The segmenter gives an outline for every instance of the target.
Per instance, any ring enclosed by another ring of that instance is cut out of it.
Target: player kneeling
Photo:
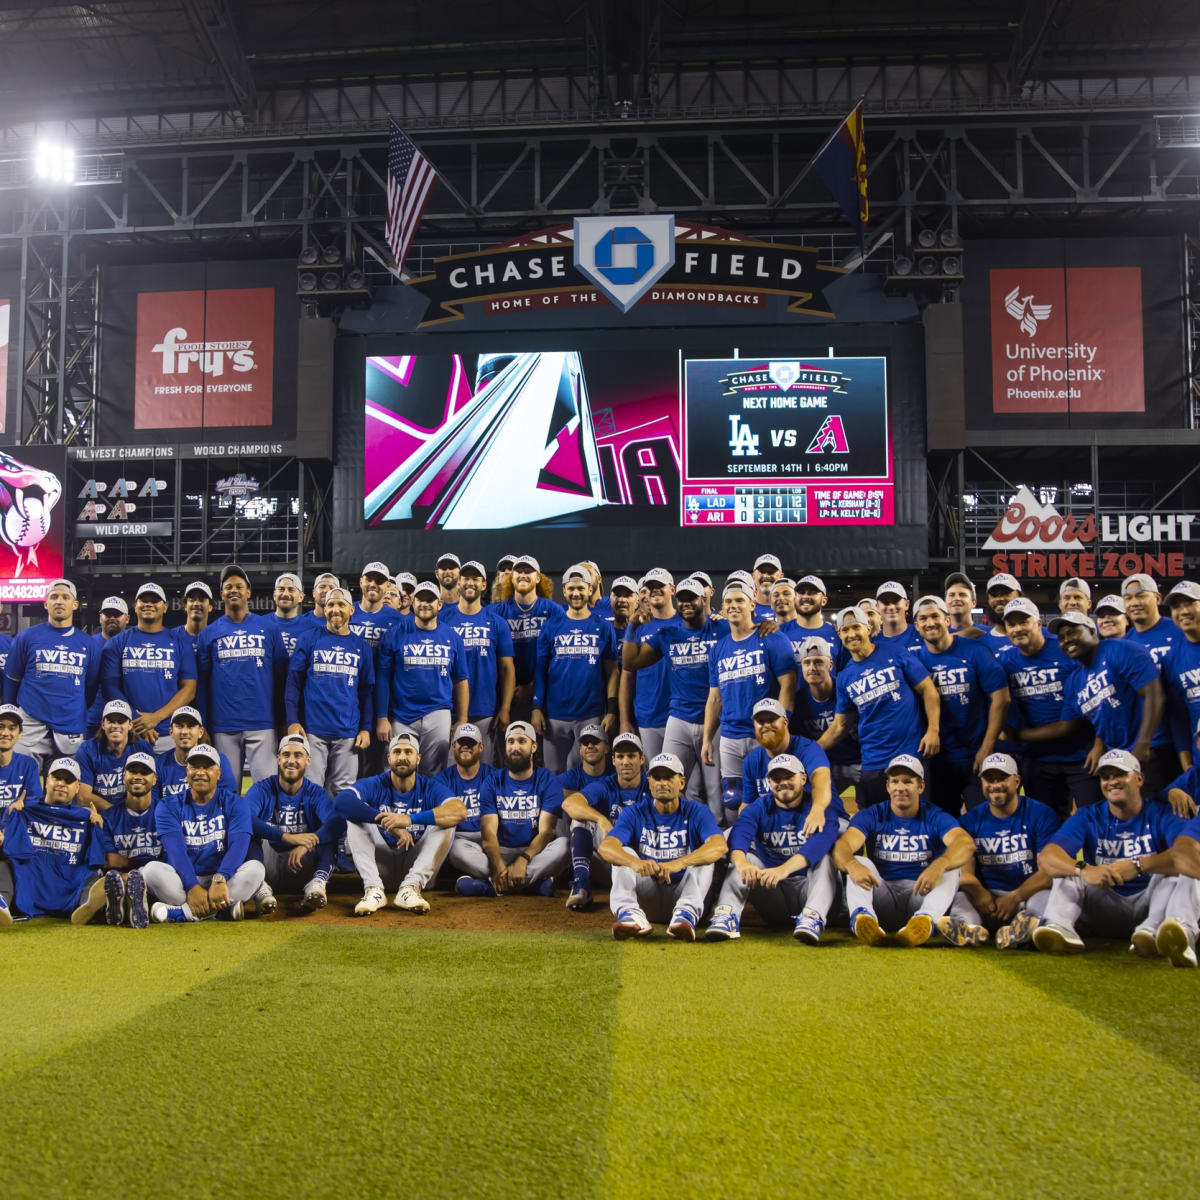
[[[336,813],[347,821],[346,842],[356,869],[364,882],[364,896],[353,909],[356,916],[371,915],[387,905],[383,874],[397,890],[392,903],[403,911],[423,916],[431,907],[421,894],[433,879],[451,847],[456,826],[466,818],[467,808],[436,778],[416,773],[421,760],[419,734],[403,727],[392,738],[388,747],[389,771],[359,781],[338,794],[334,804]]]
[[[15,908],[28,916],[69,916],[72,924],[86,924],[105,905],[103,878],[97,869],[103,861],[103,850],[98,836],[99,818],[90,808],[75,805],[80,780],[80,767],[72,757],[54,759],[47,775],[45,801],[18,800],[9,805],[0,836],[0,845],[13,870]],[[6,904],[0,899],[0,927],[11,927],[13,917]]]
[[[105,922],[118,927],[127,922],[130,928],[143,929],[150,923],[145,882],[140,869],[149,863],[161,860],[163,851],[156,825],[158,799],[155,795],[157,776],[156,755],[136,751],[126,759],[123,778],[124,795],[114,800],[101,815],[100,839],[105,853]]]
[[[648,913],[659,920],[668,919],[668,935],[679,940],[694,941],[713,873],[713,864],[725,856],[728,846],[709,807],[682,798],[687,781],[680,758],[672,754],[660,754],[651,760],[648,774],[651,799],[635,803],[624,810],[598,848],[599,855],[613,867],[610,906],[614,914],[613,935],[617,940],[649,936],[653,929]]]
[[[806,774],[800,761],[792,754],[780,754],[769,760],[766,771],[770,794],[745,805],[728,836],[731,861],[705,940],[727,940],[740,937],[740,917],[748,899],[769,924],[792,924],[795,939],[815,945],[819,940],[836,891],[836,877],[829,854],[839,834],[838,815],[826,810],[819,813],[820,825],[812,819],[813,801],[805,793]]]
[[[252,897],[264,881],[263,863],[247,859],[251,835],[250,811],[244,797],[219,785],[221,766],[219,751],[203,743],[187,751],[186,788],[182,795],[161,798],[156,807],[156,826],[166,861],[149,862],[139,870],[154,902],[150,911],[151,920],[158,923],[191,921],[215,918],[242,920],[244,902]]]
[[[960,884],[960,869],[975,851],[972,838],[941,809],[923,801],[924,769],[920,759],[903,753],[890,760],[884,774],[888,798],[857,812],[833,849],[834,864],[846,873],[846,896],[851,928],[857,938],[869,945],[880,945],[887,937],[877,915],[877,907],[884,909],[883,921],[896,931],[895,939],[908,948],[923,944],[930,937],[934,922],[946,913]],[[865,846],[866,856],[856,857]]]

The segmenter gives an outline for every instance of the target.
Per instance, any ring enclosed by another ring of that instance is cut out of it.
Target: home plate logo
[[[1039,501],[1026,486],[1021,486],[984,545],[983,549],[1002,550],[1012,548],[1014,544],[1022,548],[1072,550],[1079,552],[1086,547],[1076,534],[1076,523],[1061,516],[1053,506]]]

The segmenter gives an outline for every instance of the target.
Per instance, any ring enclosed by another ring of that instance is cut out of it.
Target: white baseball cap
[[[773,581],[771,588],[771,592],[780,587],[786,587],[795,588],[795,581],[785,576],[781,575]]]
[[[473,723],[467,722],[459,725],[453,732],[451,738],[452,743],[462,740],[470,741],[482,745],[483,739],[480,729]]]
[[[203,725],[203,720],[202,715],[197,709],[192,706],[183,705],[176,709],[171,716],[171,723],[173,723],[182,717],[190,719],[198,725]]]
[[[1159,595],[1160,591],[1157,584],[1149,574],[1138,573],[1130,575],[1123,580],[1120,590],[1122,597],[1131,591],[1144,591]]]
[[[1132,753],[1119,749],[1113,749],[1106,752],[1099,761],[1097,768],[1097,774],[1106,767],[1111,767],[1123,772],[1136,772],[1140,773],[1142,769],[1139,761]]]
[[[60,588],[69,591],[71,595],[77,599],[78,595],[76,585],[70,581],[64,578],[60,578],[51,581],[47,588],[47,594]]]
[[[1003,753],[993,753],[985,758],[980,770],[981,775],[989,771],[999,771],[1009,776],[1016,776],[1020,773],[1016,761],[1011,755]]]
[[[513,564],[514,570],[524,565],[531,567],[533,571],[540,574],[540,566],[537,559],[530,555],[522,555],[516,557]]]
[[[15,721],[19,726],[23,727],[25,717],[23,712],[20,707],[14,704],[4,704],[0,706],[0,718],[7,717]]]
[[[614,592],[619,589],[625,590],[632,594],[638,592],[638,585],[637,580],[630,576],[626,575],[621,575],[614,579],[610,588],[610,592]]]
[[[772,566],[777,570],[782,570],[781,560],[776,555],[769,553],[765,553],[758,556],[754,563],[754,569],[757,570],[766,565]]]
[[[676,775],[685,775],[682,762],[676,754],[666,753],[660,753],[649,762],[648,774],[653,774],[655,770],[665,769]]]
[[[644,574],[639,582],[639,588],[646,586],[651,583],[656,583],[666,586],[673,586],[674,582],[672,574],[664,568],[658,567],[653,567]]]
[[[600,724],[596,723],[591,723],[584,726],[580,731],[577,739],[581,741],[588,738],[597,740],[607,744],[609,741],[608,735]]]
[[[948,610],[945,600],[940,596],[933,594],[928,594],[919,598],[914,607],[914,615],[918,614],[922,609],[929,608],[935,608],[944,614],[948,614]]]
[[[216,748],[206,743],[201,743],[189,750],[186,757],[186,761],[189,762],[202,759],[220,765],[220,755]]]
[[[324,604],[328,606],[329,600],[340,599],[353,607],[354,602],[352,595],[348,589],[339,586],[328,589],[330,590],[326,593]]]
[[[616,735],[612,742],[612,749],[614,753],[622,746],[631,746],[641,753],[644,753],[644,748],[641,740],[639,736],[631,732],[623,732]]]
[[[118,596],[109,596],[104,599],[99,608],[99,612],[114,611],[128,616],[128,606],[125,600]],[[138,591],[139,596],[144,589],[157,589],[161,596],[162,589],[155,584],[144,584]]]
[[[962,572],[952,572],[946,576],[943,586],[943,591],[948,591],[951,586],[958,584],[967,588],[971,593],[973,597],[976,595],[976,589],[974,584],[968,575]]]
[[[756,717],[762,713],[768,713],[777,718],[786,718],[788,714],[786,710],[779,700],[771,697],[764,697],[756,702],[752,711],[752,716]]]
[[[722,599],[735,595],[747,597],[752,600],[756,597],[754,589],[741,580],[733,580],[726,583],[722,593]]]
[[[784,753],[774,756],[767,765],[767,772],[768,776],[778,771],[784,771],[791,775],[806,774],[803,765],[797,757],[788,753]]]
[[[703,583],[698,579],[693,576],[689,576],[681,581],[676,587],[676,596],[681,597],[684,595],[692,595],[696,597],[703,597],[705,589]]]
[[[832,661],[832,648],[829,642],[823,638],[814,636],[805,639],[801,646],[800,660],[808,658],[821,658]]]
[[[402,727],[393,735],[388,744],[388,752],[401,745],[411,745],[419,751],[420,745],[419,735],[409,727]]]
[[[487,575],[486,569],[483,564],[476,560],[469,560],[461,565],[460,574],[475,574],[485,579]]]
[[[430,594],[436,597],[440,597],[441,593],[440,586],[435,582],[426,580],[418,583],[415,587],[413,592],[414,596],[422,594]]]
[[[370,561],[362,569],[360,573],[363,576],[378,575],[385,579],[389,579],[391,574],[387,566],[383,562],[377,561]]]
[[[698,580],[707,588],[711,589],[714,585],[711,576],[707,573],[703,571],[692,571],[691,578]]]
[[[504,732],[506,738],[516,735],[524,736],[535,743],[538,741],[538,736],[533,726],[528,722],[518,720],[510,723]]]
[[[129,755],[125,762],[126,769],[135,764],[145,767],[152,774],[157,776],[157,767],[154,755],[144,752],[136,752]]]
[[[1002,572],[995,574],[988,579],[985,590],[989,592],[995,588],[1002,588],[1006,590],[1013,590],[1018,593],[1022,593],[1022,586],[1015,576]]]
[[[130,705],[125,701],[121,699],[114,699],[108,701],[104,706],[102,712],[102,718],[105,718],[116,715],[122,716],[131,721],[132,719],[132,710]]]
[[[72,775],[75,780],[81,780],[81,769],[79,764],[74,758],[68,757],[61,757],[54,760],[49,767],[48,774],[54,774],[61,771]]]
[[[1092,590],[1090,585],[1087,581],[1077,577],[1073,577],[1063,581],[1060,585],[1059,592],[1060,598],[1066,590],[1074,590],[1082,592],[1090,601],[1092,594]]]
[[[323,580],[328,579],[333,581],[334,586],[340,586],[340,580],[336,574],[329,571],[318,574],[314,581],[314,589]]]
[[[199,580],[193,580],[187,584],[184,590],[184,596],[186,597],[194,592],[199,592],[211,601],[213,597],[212,591],[208,584]]]
[[[408,571],[398,573],[395,578],[396,584],[401,587],[407,584],[411,588],[415,588],[418,581],[415,575]]]
[[[795,585],[798,590],[808,585],[822,594],[827,594],[826,586],[823,581],[819,576],[812,574],[808,574],[797,580]]]
[[[920,759],[912,755],[906,754],[901,754],[892,758],[887,765],[885,774],[889,774],[895,771],[908,771],[924,781],[925,777],[925,769]]]
[[[732,581],[740,581],[752,588],[755,586],[751,573],[743,570],[736,570],[728,574],[726,581],[726,587]]]
[[[1016,597],[1005,606],[1002,617],[1005,621],[1010,615],[1023,615],[1031,617],[1034,621],[1040,621],[1041,617],[1040,611],[1033,601],[1025,597]]]
[[[845,624],[852,621],[864,625],[869,625],[869,620],[865,609],[858,605],[844,607],[838,613],[835,620],[835,627],[839,629]]]
[[[156,583],[152,582],[146,582],[139,586],[135,595],[135,600],[139,600],[143,595],[150,594],[165,603],[167,599],[164,589]]]
[[[1125,610],[1125,603],[1122,596],[1114,594],[1104,596],[1094,607],[1093,612],[1096,615],[1103,611],[1114,611],[1118,613],[1124,614]]]
[[[440,567],[444,563],[450,563],[456,567],[461,567],[461,561],[457,555],[448,552],[439,555],[434,566]]]
[[[294,573],[290,572],[284,572],[275,579],[274,586],[275,590],[282,586],[291,584],[290,585],[303,592],[303,586],[300,577]]]
[[[581,564],[574,564],[566,569],[562,577],[562,583],[564,586],[569,583],[574,581],[578,581],[590,586],[592,579],[590,572]]]
[[[903,599],[908,599],[908,595],[907,591],[903,585],[896,581],[886,581],[877,588],[875,595],[876,599],[879,599],[886,595],[896,595]]]
[[[1193,601],[1200,600],[1200,584],[1186,580],[1173,586],[1165,598],[1169,607],[1173,603],[1173,598],[1178,601]]]
[[[1095,624],[1091,617],[1077,611],[1069,611],[1051,617],[1047,622],[1047,630],[1052,634],[1057,635],[1066,624],[1077,625],[1095,631]]]
[[[307,738],[300,734],[286,734],[280,739],[276,753],[281,752],[286,748],[292,746],[296,746],[302,749],[307,753],[311,754],[311,749]]]

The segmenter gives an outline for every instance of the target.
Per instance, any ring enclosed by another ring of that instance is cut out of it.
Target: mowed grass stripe
[[[425,932],[414,921],[399,930],[310,927],[267,953],[245,960],[211,983],[142,1011],[137,1017],[12,1076],[4,1086],[7,1111],[49,1113],[69,1137],[9,1140],[5,1155],[5,1197],[112,1195],[115,1179],[127,1195],[199,1194],[280,1197],[399,1194],[416,1197],[501,1195],[589,1197],[601,1170],[618,961],[594,934],[505,934]],[[212,928],[228,953],[258,931]],[[47,969],[41,1003],[52,1007],[67,1002]]]
[[[603,1192],[607,1196],[720,1195],[770,1196],[883,1188],[887,1195],[946,1196],[1117,1195],[1154,1186],[1159,1195],[1189,1195],[1200,1172],[1200,1153],[1189,1139],[1148,1140],[1148,1131],[1174,1129],[1200,1100],[1200,1087],[1178,1067],[1200,1047],[1189,987],[1179,991],[1175,1060],[1153,1052],[1007,969],[993,952],[976,953],[933,945],[918,950],[868,949],[835,934],[815,950],[761,934],[732,944],[683,946],[656,941],[623,946]],[[1147,977],[1117,970],[1104,980],[1116,1003],[1135,1010],[1158,986]],[[1068,971],[1073,963],[1031,956],[1030,973]]]
[[[0,938],[3,1003],[0,1007],[0,1083],[48,1056],[57,1055],[194,988],[210,984],[258,955],[269,953],[301,931],[296,926],[263,926],[247,937],[228,937],[229,928],[211,925],[148,930],[144,933],[105,927],[76,928],[59,921],[39,920],[15,925]]]

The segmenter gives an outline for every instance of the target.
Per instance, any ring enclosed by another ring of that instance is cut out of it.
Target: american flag
[[[411,140],[394,122],[389,122],[387,194],[388,204],[385,237],[395,259],[397,274],[401,271],[410,245],[417,229],[431,188],[437,177],[433,169]]]

